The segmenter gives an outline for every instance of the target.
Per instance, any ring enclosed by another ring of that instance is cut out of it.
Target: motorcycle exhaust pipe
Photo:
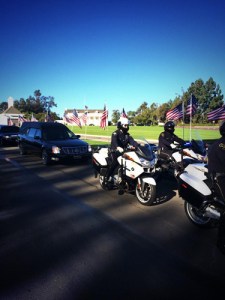
[[[203,214],[207,217],[209,217],[215,219],[220,219],[221,215],[220,212],[219,212],[216,210],[210,207],[207,207],[205,211],[205,214]]]

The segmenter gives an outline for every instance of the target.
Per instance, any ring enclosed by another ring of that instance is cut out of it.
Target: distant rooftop
[[[4,114],[21,114],[21,112],[16,108],[12,106],[11,106],[8,108],[3,112],[1,113]]]

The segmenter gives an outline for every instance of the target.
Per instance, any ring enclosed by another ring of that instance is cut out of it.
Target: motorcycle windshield
[[[205,144],[201,137],[200,136],[199,132],[196,129],[192,134],[192,141],[191,139],[192,150],[196,153],[201,154],[199,155],[205,156],[206,154],[206,149]]]
[[[150,161],[154,159],[155,157],[155,153],[154,151],[156,150],[157,146],[153,144],[150,144],[145,140],[141,141],[140,140],[139,145],[137,150],[137,154],[139,154],[139,155],[147,160],[151,160]]]

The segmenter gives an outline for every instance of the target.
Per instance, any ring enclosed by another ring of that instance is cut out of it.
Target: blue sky
[[[175,98],[177,94],[182,94],[182,90],[187,90],[191,83],[200,78],[205,81],[212,77],[225,93],[225,2],[220,0],[186,1],[117,0],[113,1],[101,0],[42,0],[36,1],[14,0],[0,0],[0,81],[0,101],[7,101],[9,95],[15,99],[27,98],[39,89],[44,96],[53,96],[57,105],[53,110],[62,117],[65,109],[83,109],[86,104],[91,109],[103,109],[105,103],[109,111],[109,118],[114,109],[129,111],[135,110],[145,101],[150,105],[154,102],[160,104]]]

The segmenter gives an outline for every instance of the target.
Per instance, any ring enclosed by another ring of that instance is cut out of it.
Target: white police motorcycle
[[[178,191],[179,195],[184,201],[184,207],[186,215],[191,222],[199,227],[208,228],[213,226],[217,226],[221,217],[225,210],[225,204],[220,192],[219,187],[214,179],[209,176],[208,172],[207,161],[206,157],[202,158],[202,161],[196,159],[190,163],[185,162],[185,158],[190,154],[183,148],[180,152],[181,160],[179,165],[176,169],[175,174],[178,184]],[[191,156],[190,159],[194,159]]]
[[[111,187],[108,189],[117,189],[119,194],[121,195],[125,193],[135,194],[139,202],[143,205],[149,206],[152,205],[156,198],[156,182],[154,178],[155,173],[154,171],[157,158],[155,154],[156,146],[153,144],[149,144],[146,140],[142,139],[134,151],[129,145],[121,154],[118,158],[118,166],[115,170],[111,178]],[[92,163],[95,171],[95,175],[96,179],[99,175],[99,182],[102,188],[106,189],[104,184],[105,176],[109,167],[111,163],[111,158],[110,153],[111,149],[106,147],[101,147],[96,150],[93,154],[92,159]]]
[[[158,178],[160,178],[162,174],[168,174],[173,177],[175,176],[176,178],[176,171],[178,167],[179,169],[179,165],[184,164],[186,166],[197,162],[201,162],[205,160],[207,155],[207,151],[204,144],[202,140],[198,140],[192,139],[192,141],[191,142],[187,142],[182,146],[179,144],[175,142],[174,143],[173,153],[169,159],[160,153],[159,149],[158,152],[158,157],[157,162],[155,168],[158,175]],[[182,149],[182,154],[181,152]]]

